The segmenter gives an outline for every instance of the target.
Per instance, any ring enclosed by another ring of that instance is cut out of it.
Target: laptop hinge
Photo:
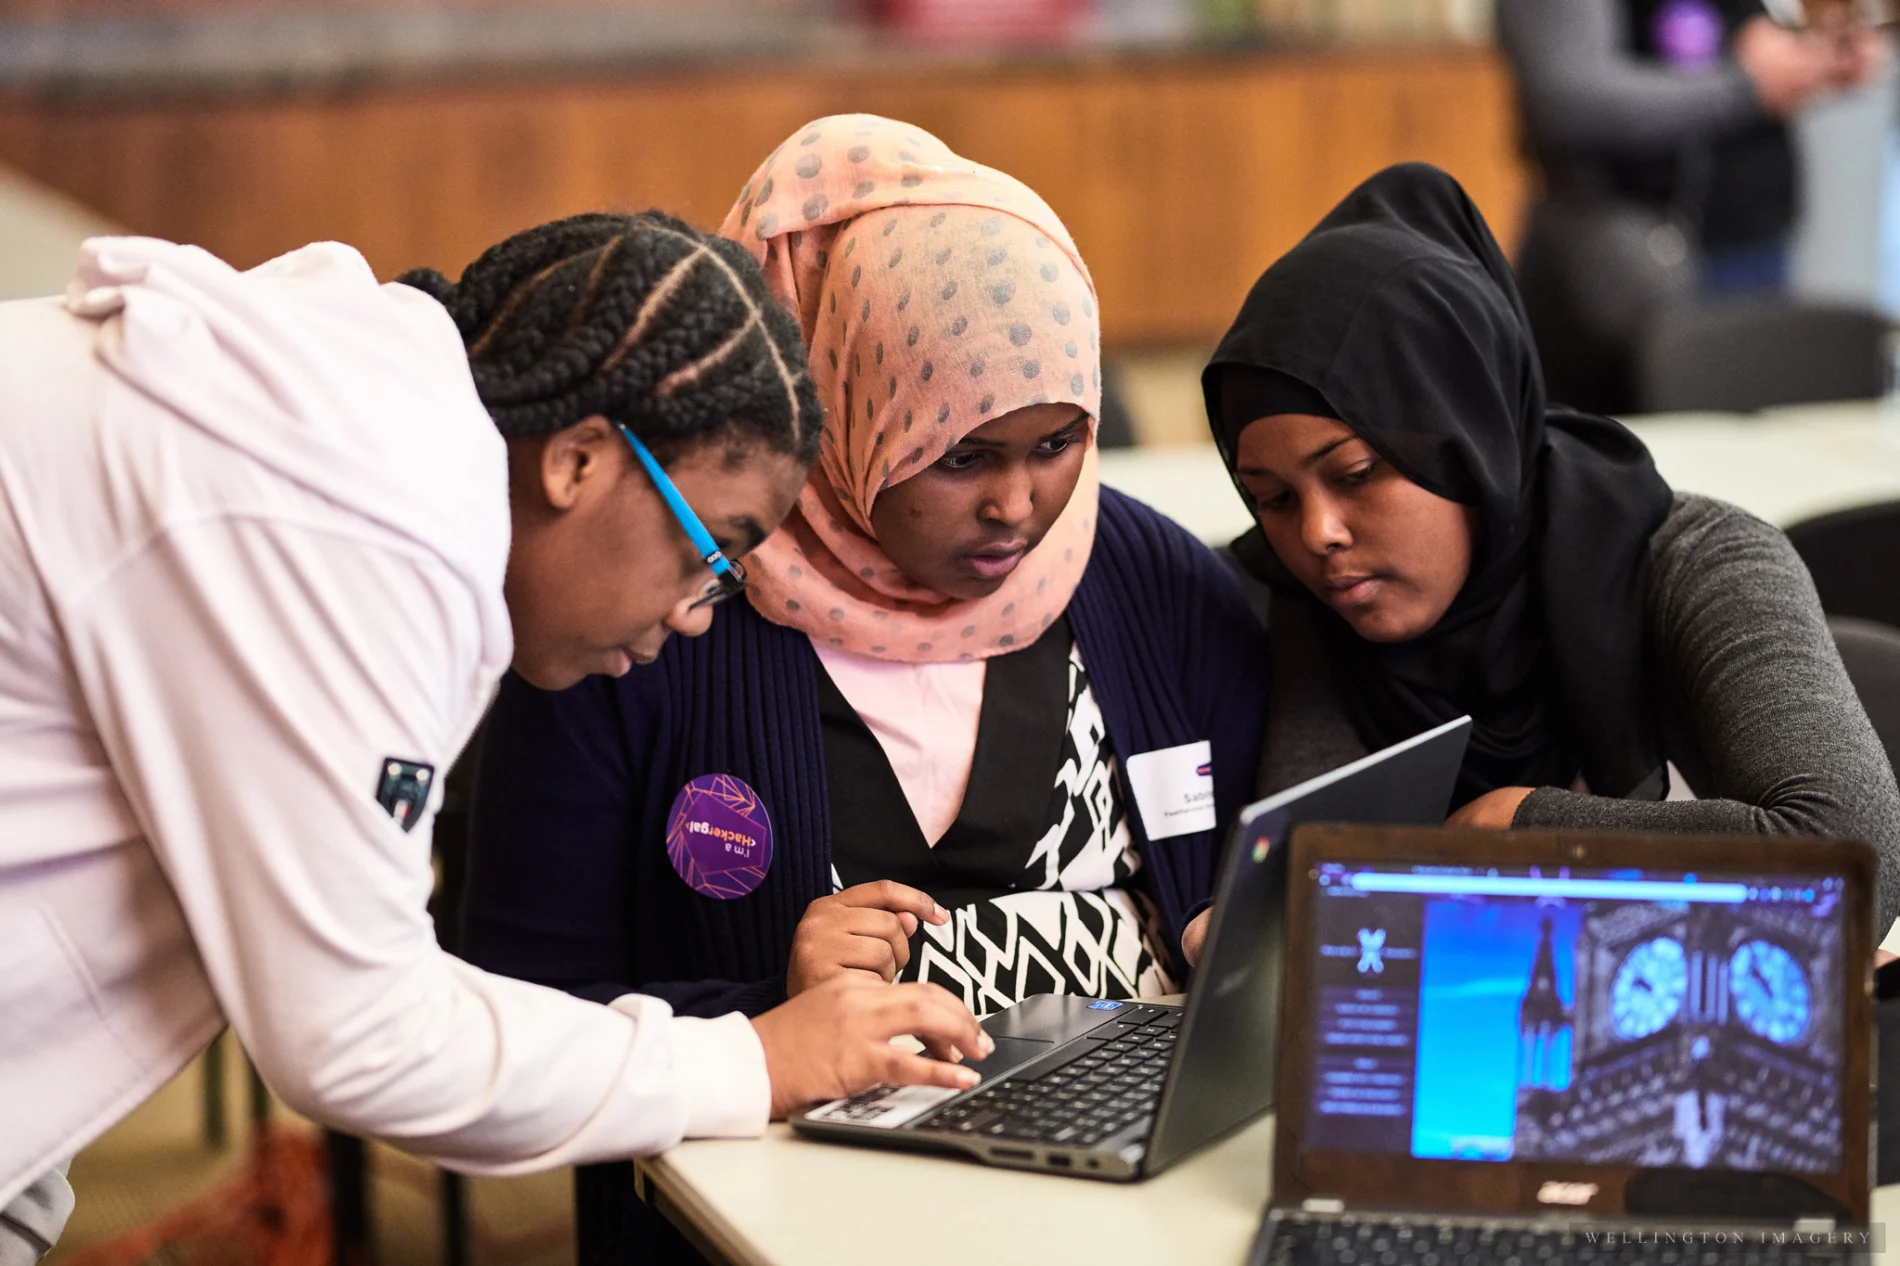
[[[1818,1217],[1797,1219],[1793,1229],[1796,1234],[1803,1235],[1824,1234],[1834,1232],[1837,1223],[1831,1218]]]
[[[1305,1198],[1300,1205],[1303,1212],[1321,1214],[1335,1214],[1344,1212],[1346,1206],[1342,1200],[1334,1198]]]

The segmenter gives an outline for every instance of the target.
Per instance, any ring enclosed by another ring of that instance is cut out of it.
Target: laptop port
[[[991,1149],[992,1156],[999,1160],[1033,1161],[1034,1153],[1032,1149],[1023,1148],[997,1147]]]
[[[1073,1162],[1071,1157],[1061,1154],[1050,1153],[1046,1157],[1047,1164],[1056,1168],[1068,1168],[1072,1167]]]

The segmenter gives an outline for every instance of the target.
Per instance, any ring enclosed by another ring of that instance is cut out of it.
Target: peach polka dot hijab
[[[1099,491],[1093,433],[1076,491],[1050,531],[993,595],[960,602],[913,583],[877,544],[870,514],[880,492],[926,468],[981,424],[1033,403],[1073,402],[1096,421],[1100,409],[1099,320],[1092,283],[1067,231],[1042,199],[1016,179],[963,159],[922,129],[872,115],[820,118],[791,137],[755,172],[719,231],[754,250],[773,289],[800,318],[826,419],[819,459],[787,520],[746,560],[752,603],[767,619],[805,632],[821,645],[868,657],[916,664],[980,659],[1029,645],[1065,610],[1091,555]]]

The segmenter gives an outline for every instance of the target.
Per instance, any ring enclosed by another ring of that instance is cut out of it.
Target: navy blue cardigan
[[[465,956],[479,966],[603,1001],[633,990],[663,997],[682,1015],[756,1014],[784,1000],[784,975],[795,928],[809,903],[832,892],[828,801],[818,688],[819,662],[806,635],[768,622],[743,603],[721,606],[706,636],[671,639],[658,660],[617,680],[596,676],[565,692],[541,693],[510,673],[490,716],[481,754],[465,925]],[[1226,832],[1254,786],[1270,676],[1267,642],[1226,566],[1178,526],[1130,498],[1104,488],[1094,551],[1067,613],[1123,771],[1131,755],[1207,739],[1211,744],[1219,830],[1148,841],[1124,777],[1122,789],[1144,865],[1138,878],[1158,905],[1175,948],[1185,920],[1209,898]],[[707,772],[736,774],[756,790],[770,814],[775,851],[767,877],[751,894],[730,901],[701,896],[675,874],[664,847],[666,817],[681,785]]]

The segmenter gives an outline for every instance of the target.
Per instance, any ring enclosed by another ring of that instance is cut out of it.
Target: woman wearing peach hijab
[[[819,460],[791,516],[746,560],[751,603],[722,607],[706,637],[670,644],[655,663],[554,696],[508,682],[490,725],[468,941],[482,964],[608,998],[634,987],[668,998],[682,1015],[757,1010],[842,972],[939,983],[984,1015],[1040,991],[1117,998],[1181,987],[1180,929],[1209,896],[1223,834],[1252,788],[1266,691],[1265,641],[1223,565],[1173,523],[1098,483],[1093,435],[1100,402],[1099,315],[1089,274],[1059,218],[1021,182],[961,158],[923,130],[872,116],[837,116],[801,128],[760,167],[720,229],[758,254],[772,289],[800,319],[827,422]]]

